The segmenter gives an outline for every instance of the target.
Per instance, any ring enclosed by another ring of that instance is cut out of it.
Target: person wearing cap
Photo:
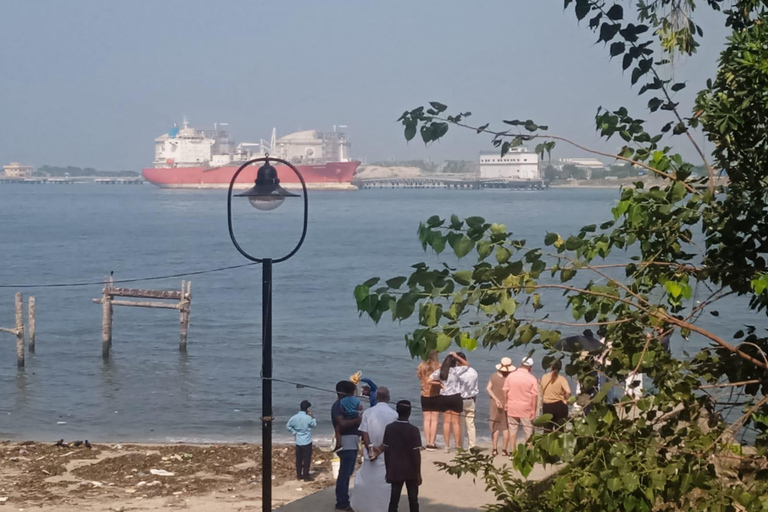
[[[296,462],[297,480],[303,480],[310,481],[309,470],[311,464],[312,450],[312,440],[311,429],[317,426],[317,422],[312,413],[311,408],[312,404],[309,401],[305,400],[300,403],[300,411],[290,418],[286,425],[289,432],[295,436],[296,450]]]
[[[371,379],[362,377],[362,371],[359,371],[350,376],[350,381],[357,386],[361,382],[365,384],[362,388],[360,395],[367,398],[369,403],[370,407],[374,407],[377,403],[376,395],[378,387]]]
[[[476,370],[469,365],[466,355],[462,352],[457,353],[462,363],[468,367],[466,371],[460,376],[461,388],[461,395],[463,404],[462,419],[460,422],[461,429],[460,442],[461,447],[464,447],[464,438],[466,434],[469,449],[474,448],[476,443],[476,428],[475,424],[476,402],[477,396],[479,392],[478,383],[478,374]]]
[[[492,434],[492,456],[498,455],[498,447],[499,435],[501,432],[502,440],[502,453],[505,457],[509,455],[509,435],[507,418],[505,410],[504,395],[504,384],[508,375],[515,369],[510,358],[504,356],[499,364],[496,365],[496,371],[490,378],[487,385],[486,390],[491,400],[490,407],[490,426]]]
[[[510,373],[506,378],[503,389],[509,433],[509,438],[514,450],[517,445],[518,430],[522,429],[526,443],[533,433],[533,421],[535,417],[538,403],[539,389],[538,381],[531,371],[534,363],[531,358],[527,357],[522,360],[521,367]]]

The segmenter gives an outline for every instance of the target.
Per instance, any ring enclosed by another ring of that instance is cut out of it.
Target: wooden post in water
[[[0,327],[0,332],[4,332],[15,335],[17,340],[17,366],[22,369],[25,365],[24,338],[23,300],[22,294],[20,292],[15,294],[15,328],[6,328]]]
[[[112,277],[106,277],[101,301],[102,303],[102,355],[105,359],[109,356],[112,340],[112,333],[113,311],[111,289],[112,281]]]
[[[191,282],[186,281],[182,281],[181,298],[179,305],[180,315],[180,339],[179,350],[183,352],[186,351],[190,316],[191,292]]]
[[[36,332],[36,301],[35,297],[29,297],[28,302],[28,322],[29,327],[28,338],[28,348],[31,354],[35,352]]]
[[[17,366],[20,368],[25,366],[24,335],[23,310],[23,297],[20,291],[15,294],[15,317],[16,325],[17,347]]]
[[[112,340],[113,306],[172,309],[180,311],[180,337],[179,348],[182,352],[186,350],[190,317],[191,301],[191,282],[182,281],[181,291],[169,290],[149,290],[115,287],[112,277],[106,277],[102,297],[98,299],[93,299],[93,302],[102,304],[102,353],[105,358],[109,356]],[[132,299],[160,299],[155,301],[123,300],[119,297],[126,297]],[[161,300],[176,300],[175,305]]]

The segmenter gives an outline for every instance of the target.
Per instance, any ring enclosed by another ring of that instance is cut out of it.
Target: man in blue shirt
[[[287,426],[288,431],[295,436],[296,448],[296,463],[297,479],[302,480],[311,481],[309,474],[309,469],[311,464],[312,450],[312,440],[311,429],[317,426],[317,421],[313,416],[311,410],[311,403],[305,399],[300,405],[300,411],[289,419]]]

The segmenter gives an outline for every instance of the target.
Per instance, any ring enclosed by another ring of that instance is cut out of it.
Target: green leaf
[[[500,305],[501,310],[506,314],[510,316],[514,315],[517,305],[516,301],[514,297],[509,297],[501,302]]]
[[[477,339],[470,337],[468,333],[462,333],[460,339],[460,346],[465,349],[469,351],[473,351],[477,349],[478,345]]]
[[[671,90],[674,92],[680,91],[686,87],[686,84],[682,82],[680,83],[675,83],[675,84],[671,86]]]
[[[466,286],[472,282],[473,278],[473,271],[469,270],[458,271],[453,273],[453,277],[455,281],[461,285]]]
[[[665,283],[664,286],[667,291],[672,297],[676,299],[680,297],[682,293],[682,286],[678,282],[670,280]]]
[[[452,338],[443,333],[438,333],[437,337],[437,341],[436,350],[439,352],[443,352],[449,348],[452,342]]]
[[[609,19],[616,21],[623,19],[623,10],[622,6],[618,4],[614,4],[607,12],[606,14]]]
[[[557,233],[553,233],[549,232],[551,233],[547,233],[545,237],[544,242],[546,246],[550,246],[552,245],[558,240],[559,236]]]
[[[575,12],[578,20],[582,20],[590,11],[590,4],[589,0],[576,0]]]
[[[443,111],[447,110],[447,106],[439,102],[433,102],[435,101],[431,102],[430,101],[430,105],[436,110],[440,113],[445,112]]]
[[[477,243],[477,249],[478,255],[481,260],[489,256],[493,250],[493,244],[486,240],[482,240]]]
[[[611,44],[610,49],[610,56],[613,57],[623,54],[625,51],[625,43],[623,42],[615,42]]]
[[[538,427],[542,427],[548,424],[552,421],[553,415],[548,413],[537,417],[532,421],[533,425]]]
[[[485,218],[477,216],[473,216],[465,219],[466,224],[470,227],[478,227],[482,226],[485,222]]]
[[[566,240],[565,244],[565,248],[570,251],[574,251],[580,248],[583,244],[583,240],[575,236],[571,236]]]
[[[510,259],[511,255],[510,251],[504,247],[497,247],[495,255],[498,263],[503,264],[507,262]]]
[[[397,289],[401,287],[407,280],[407,278],[402,276],[392,278],[386,281],[386,285],[391,288],[393,289]]]
[[[611,23],[603,23],[601,26],[598,42],[602,41],[607,42],[611,41],[616,35],[620,29],[619,25]]]
[[[402,320],[409,318],[413,313],[415,309],[415,304],[412,300],[407,300],[404,296],[397,301],[395,311],[396,317]]]
[[[359,285],[355,287],[354,292],[354,296],[359,306],[362,302],[370,293],[369,287],[363,284],[364,285]]]
[[[431,228],[439,227],[443,225],[445,221],[442,219],[437,215],[433,215],[426,221],[426,225]]]
[[[437,254],[442,253],[445,248],[446,244],[446,238],[438,231],[432,231],[430,235],[429,242],[430,245]]]
[[[464,235],[457,239],[448,240],[454,250],[455,253],[458,258],[462,258],[468,254],[474,248],[475,244],[471,239]]]

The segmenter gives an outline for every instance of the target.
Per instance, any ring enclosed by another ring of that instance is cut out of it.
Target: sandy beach
[[[53,512],[136,512],[168,510],[237,512],[261,509],[260,446],[251,444],[217,445],[166,444],[158,445],[134,444],[95,444],[91,447],[25,441],[0,443],[0,505],[6,510]],[[273,472],[273,507],[287,511],[333,509],[334,499],[330,452],[316,449],[313,454],[313,482],[300,482],[295,479],[294,451],[292,446],[279,446],[274,449]],[[451,510],[462,511],[475,510],[494,499],[485,491],[483,482],[474,482],[471,477],[457,478],[437,470],[434,462],[448,462],[453,455],[440,452],[422,452],[424,484],[420,491],[423,510]],[[530,479],[542,478],[554,470],[550,468],[536,468]],[[510,462],[498,456],[498,465]],[[445,493],[446,487],[455,492]]]
[[[0,505],[7,510],[26,510],[68,512],[83,511],[104,512],[151,511],[181,509],[192,512],[258,510],[261,505],[261,448],[256,445],[197,445],[179,444],[157,445],[123,444],[95,444],[90,447],[26,441],[17,443],[7,442],[0,444]],[[306,496],[333,484],[330,452],[314,449],[312,470],[315,482],[298,482],[295,477],[294,446],[277,446],[274,451],[273,470],[273,494],[275,507]]]

